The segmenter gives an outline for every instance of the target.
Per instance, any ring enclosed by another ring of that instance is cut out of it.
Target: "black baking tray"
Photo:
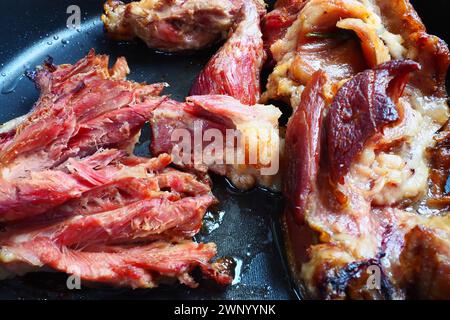
[[[25,77],[25,73],[41,63],[47,56],[51,56],[56,64],[73,63],[87,54],[90,48],[94,48],[96,52],[110,55],[112,61],[119,56],[125,56],[131,68],[130,80],[149,83],[165,81],[172,85],[164,92],[181,101],[186,96],[194,79],[216,49],[205,50],[191,54],[173,55],[155,52],[149,49],[141,41],[119,42],[110,40],[105,36],[100,18],[103,0],[19,0],[9,1],[1,0],[0,5],[0,19],[2,26],[0,36],[0,124],[26,113],[39,96],[34,84]],[[100,287],[84,287],[80,290],[70,290],[66,288],[67,275],[55,273],[32,273],[19,278],[0,281],[0,299],[295,299],[299,297],[291,281],[286,267],[279,220],[283,207],[283,198],[279,195],[258,188],[248,192],[238,192],[222,177],[213,177],[215,194],[220,201],[219,206],[207,214],[202,232],[195,238],[199,241],[214,241],[218,246],[218,256],[233,257],[237,262],[237,274],[233,285],[223,288],[212,283],[203,281],[198,289],[190,289],[182,285],[164,286],[149,290],[137,290]],[[417,0],[413,2],[430,31],[449,42],[449,36],[446,20],[449,7],[449,0],[433,1],[433,6],[429,0]],[[74,4],[81,8],[82,22],[80,30],[66,29],[67,7]],[[148,155],[148,128],[144,128],[141,140],[135,151],[141,155]]]

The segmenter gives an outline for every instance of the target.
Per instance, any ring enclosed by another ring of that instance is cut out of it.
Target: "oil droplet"
[[[52,38],[55,40],[58,40],[59,38],[60,37],[56,35]]]
[[[63,45],[66,45],[70,43],[68,40],[64,39],[62,39],[61,42]]]
[[[47,45],[52,45],[53,44],[50,40],[49,42],[48,40]]]
[[[233,258],[236,264],[235,270],[235,274],[234,278],[232,282],[232,286],[233,285],[237,284],[241,282],[241,276],[243,263],[242,259],[234,257],[235,258]]]
[[[6,73],[2,72],[4,73],[1,73],[1,76],[4,77],[6,76]]]

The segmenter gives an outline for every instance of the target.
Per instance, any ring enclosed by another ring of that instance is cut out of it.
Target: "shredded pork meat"
[[[42,270],[54,270],[76,275],[84,281],[136,288],[149,288],[157,286],[162,279],[174,278],[191,287],[196,287],[197,283],[189,273],[198,266],[204,276],[222,284],[229,284],[232,279],[229,270],[220,263],[210,263],[216,252],[214,243],[204,244],[192,242],[192,237],[199,232],[206,210],[216,202],[209,186],[192,175],[168,167],[172,160],[168,154],[161,154],[156,158],[137,157],[131,154],[142,127],[166,98],[158,96],[165,84],[141,84],[125,80],[129,70],[125,59],[120,58],[110,70],[107,56],[98,56],[92,51],[74,65],[55,66],[49,60],[32,75],[42,95],[29,114],[3,127],[0,149],[0,220],[3,224],[0,233],[0,278]]]

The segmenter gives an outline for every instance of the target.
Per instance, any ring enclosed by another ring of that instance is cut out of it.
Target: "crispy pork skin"
[[[241,4],[240,1],[216,1],[194,0],[182,1],[156,0],[144,0],[125,4],[115,0],[108,0],[103,7],[105,12],[102,16],[102,20],[109,35],[116,39],[127,40],[137,37],[143,40],[149,47],[166,51],[195,50],[211,45],[225,37],[234,23]]]
[[[257,7],[253,1],[244,1],[240,14],[239,22],[229,38],[223,46],[210,60],[195,81],[190,91],[190,95],[222,94],[232,96],[244,104],[249,105],[254,105],[259,101],[260,95],[260,74],[265,56],[263,48],[263,42],[260,27],[260,19]]]
[[[264,173],[261,169],[278,166],[280,139],[278,133],[278,119],[282,113],[276,108],[269,105],[256,105],[251,108],[228,96],[220,95],[189,96],[184,104],[169,99],[153,111],[150,123],[152,131],[152,141],[150,146],[152,154],[168,153],[172,155],[176,164],[199,173],[205,173],[209,170],[218,174],[227,176],[237,188],[246,190],[258,184],[273,189],[278,188],[278,171]],[[207,153],[208,147],[212,141],[217,142],[216,148]],[[213,133],[218,135],[218,141],[206,136]],[[195,146],[201,147],[200,156],[196,156]],[[253,161],[249,158],[251,153],[257,156]],[[227,161],[227,151],[231,154]],[[196,135],[200,139],[196,142]]]

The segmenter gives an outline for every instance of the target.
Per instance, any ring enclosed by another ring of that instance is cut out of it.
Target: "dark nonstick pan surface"
[[[38,92],[31,81],[24,76],[25,72],[40,64],[49,55],[53,57],[56,64],[73,63],[87,54],[90,48],[94,48],[96,52],[110,55],[113,62],[118,56],[125,56],[131,68],[130,80],[153,82],[167,81],[171,86],[164,92],[181,101],[186,96],[195,77],[217,48],[188,55],[170,55],[153,52],[140,42],[115,42],[105,37],[100,17],[104,0],[16,0],[0,2],[0,19],[2,26],[0,37],[0,124],[26,113],[38,98]],[[283,206],[283,200],[279,195],[258,189],[243,193],[236,190],[221,177],[214,177],[214,193],[220,201],[219,206],[206,215],[204,230],[195,238],[200,241],[214,241],[218,246],[218,256],[233,257],[237,263],[237,274],[233,285],[223,288],[209,282],[202,282],[198,289],[189,289],[181,285],[164,285],[159,288],[150,290],[136,290],[99,287],[94,288],[83,286],[81,290],[69,290],[66,286],[67,275],[54,273],[33,273],[20,278],[0,281],[0,299],[222,299],[298,299],[285,268],[281,232],[278,220]],[[446,27],[447,0],[429,2],[425,0],[413,1],[430,31],[448,41],[449,36]],[[82,10],[82,24],[80,30],[66,29],[67,6],[77,4]],[[135,152],[141,155],[148,155],[149,129],[145,128]]]

